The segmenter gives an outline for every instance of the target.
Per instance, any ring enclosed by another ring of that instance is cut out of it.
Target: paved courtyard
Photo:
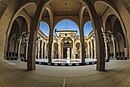
[[[79,66],[66,66],[68,67],[62,66],[53,66],[37,65],[37,70],[29,72],[26,71],[26,64],[25,62],[17,61],[0,61],[1,62],[0,71],[0,87],[130,87],[130,61],[128,60],[123,60],[121,61],[117,60],[113,60],[110,62],[106,63],[106,72],[100,72],[95,70],[96,66],[97,65]]]

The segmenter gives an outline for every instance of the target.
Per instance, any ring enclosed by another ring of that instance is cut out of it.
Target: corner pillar
[[[39,25],[38,27],[41,17],[42,17],[41,13],[42,15],[43,6],[49,1],[47,0],[41,0],[36,10],[35,15],[34,15],[30,25],[30,30],[29,41],[28,48],[29,52],[28,50],[27,64],[27,69],[28,71],[32,71],[36,69],[35,60],[36,56],[35,55],[36,47],[37,33],[38,29]]]
[[[49,35],[49,39],[48,46],[49,44],[48,51],[48,63],[51,63],[52,61],[52,49],[53,37],[53,29],[50,29]]]
[[[105,71],[105,47],[103,35],[101,28],[102,24],[101,25],[101,21],[98,16],[94,7],[94,6],[90,0],[83,0],[87,5],[88,12],[91,20],[92,20],[94,31],[96,43],[96,51],[97,65],[96,69],[99,71]]]

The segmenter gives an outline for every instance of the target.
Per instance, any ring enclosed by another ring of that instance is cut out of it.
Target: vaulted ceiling
[[[53,0],[50,4],[51,7],[53,12],[54,16],[63,16],[68,15],[71,16],[69,15],[74,16],[79,16],[79,14],[81,7],[82,3],[84,6],[85,4],[79,0]],[[108,8],[109,7],[105,5],[100,3],[96,3],[95,6],[95,8],[99,16],[103,15],[103,14]],[[89,16],[87,9],[85,9],[84,14],[84,16]],[[49,16],[47,12],[48,11],[44,11],[44,15],[47,16]]]
[[[54,0],[51,4],[53,11],[55,15],[69,15],[73,14],[74,15],[78,15],[81,7],[81,2],[80,4],[79,0]]]

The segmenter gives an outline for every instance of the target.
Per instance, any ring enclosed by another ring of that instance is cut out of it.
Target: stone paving
[[[37,70],[33,71],[30,72],[26,71],[26,64],[25,62],[15,61],[0,61],[1,65],[0,66],[0,87],[130,87],[130,61],[128,60],[116,61],[118,60],[113,60],[113,61],[106,63],[106,72],[100,72],[95,70],[96,65],[82,66],[74,66],[76,67],[71,66],[67,67],[59,66],[53,66],[37,65]]]

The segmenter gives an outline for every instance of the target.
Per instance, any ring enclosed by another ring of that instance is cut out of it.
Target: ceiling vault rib
[[[25,13],[27,13],[30,18],[32,19],[33,17],[30,13],[25,7],[24,9],[23,9]]]
[[[53,13],[54,13],[54,10],[51,3],[50,2],[50,6]]]
[[[100,16],[98,17],[102,18],[102,17],[107,11],[109,7],[107,5],[103,11],[102,11]]]
[[[80,12],[82,8],[82,3],[80,1],[79,12]],[[80,15],[79,13],[78,16]]]

